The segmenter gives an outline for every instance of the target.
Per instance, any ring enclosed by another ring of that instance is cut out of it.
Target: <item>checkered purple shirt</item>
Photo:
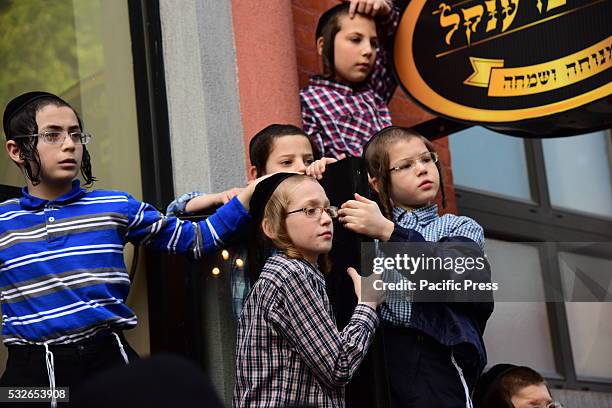
[[[357,84],[347,84],[317,76],[310,78],[308,86],[300,91],[303,130],[310,136],[319,156],[340,158],[341,153],[361,158],[363,146],[376,132],[392,124],[392,119],[387,104],[394,92],[397,85],[393,75],[391,53],[393,33],[399,21],[400,12],[395,6],[384,21],[377,21],[379,41],[380,46],[377,51],[377,57],[372,73],[365,82]]]
[[[377,313],[370,307],[363,305],[357,306],[349,323],[340,333],[337,329],[330,302],[325,291],[325,282],[322,273],[305,260],[290,259],[280,254],[269,257],[260,276],[249,294],[239,320],[236,353],[236,382],[233,401],[233,407],[300,407],[304,406],[329,407],[344,407],[344,388],[363,359],[371,343],[378,321]]]

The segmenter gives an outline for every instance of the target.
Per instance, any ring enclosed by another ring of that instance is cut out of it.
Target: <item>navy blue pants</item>
[[[391,328],[387,326],[383,328],[383,339],[388,377],[388,382],[391,408],[466,408],[465,388],[462,384],[457,368],[452,363],[450,348],[442,345],[430,337],[415,330],[400,328]],[[477,370],[475,362],[471,368],[469,363],[460,363],[470,395],[476,381]]]
[[[116,366],[124,366],[125,362],[122,356],[116,338],[108,331],[85,341],[70,345],[64,345],[48,346],[54,357],[56,387],[68,387],[71,395],[77,390],[83,382],[98,373]],[[45,346],[8,346],[8,361],[0,382],[0,387],[49,387],[49,379],[46,362]],[[20,403],[0,403],[0,407],[49,407],[51,403]],[[121,341],[130,362],[139,359],[137,354],[129,345],[124,337],[120,335]],[[70,403],[58,403],[58,407],[69,407]]]

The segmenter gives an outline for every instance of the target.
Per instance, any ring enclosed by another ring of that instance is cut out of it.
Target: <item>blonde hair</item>
[[[383,129],[374,135],[366,147],[364,156],[369,176],[376,179],[378,184],[378,194],[382,212],[388,219],[393,220],[392,210],[394,206],[391,197],[391,175],[389,171],[390,162],[389,157],[389,151],[392,145],[400,140],[408,141],[414,138],[420,139],[425,145],[429,152],[436,152],[435,148],[430,141],[418,133],[411,129],[395,126],[390,126]],[[443,176],[440,162],[435,162],[440,178],[440,188],[442,195],[443,206],[446,206],[446,199],[444,189]]]
[[[274,238],[269,238],[275,247],[285,254],[289,259],[304,259],[303,254],[296,248],[291,239],[287,230],[286,219],[292,193],[298,185],[306,181],[318,183],[314,178],[301,174],[297,174],[289,177],[280,183],[267,202],[264,212],[264,218],[269,224],[271,231],[274,232]],[[329,262],[327,256],[320,257],[319,269],[325,273],[329,268]]]

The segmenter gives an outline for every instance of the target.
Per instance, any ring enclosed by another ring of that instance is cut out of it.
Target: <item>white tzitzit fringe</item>
[[[459,375],[464,390],[466,401],[466,408],[474,408],[473,405],[470,395],[468,387],[464,377],[463,372],[459,365],[457,363],[451,351],[451,360],[457,371]]]
[[[46,358],[46,365],[48,374],[50,390],[51,394],[51,408],[56,408],[57,406],[56,391],[56,387],[54,367],[54,357],[53,353],[49,349],[48,343],[44,343]]]
[[[120,351],[121,354],[127,366],[128,363],[129,365],[129,360],[124,348],[124,347],[117,333],[113,332],[112,332],[118,344]]]
[[[44,343],[46,364],[49,381],[49,385],[51,394],[51,408],[57,408],[56,387],[55,373],[54,362],[54,356],[52,352],[51,352],[47,343]],[[119,336],[114,332],[112,332],[118,344],[120,352],[126,364],[129,364],[129,360]]]

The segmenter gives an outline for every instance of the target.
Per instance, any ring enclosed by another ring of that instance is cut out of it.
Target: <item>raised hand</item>
[[[383,288],[382,283],[381,276],[373,273],[366,277],[362,277],[354,268],[350,267],[346,270],[353,282],[356,296],[359,304],[364,304],[375,309],[382,303],[383,303],[386,297],[386,292]],[[380,281],[376,284],[374,283]]]
[[[360,195],[355,192],[355,200],[350,200],[344,203],[339,211],[339,220],[347,228],[354,232],[384,241],[388,241],[395,227],[394,223],[385,217],[381,212],[377,203]]]
[[[238,200],[240,201],[244,208],[248,211],[250,207],[250,201],[256,186],[259,182],[276,173],[271,173],[273,174],[268,174],[260,177],[254,180],[249,181],[246,187],[241,190],[237,195]]]
[[[389,0],[344,0],[350,2],[349,11],[349,17],[352,18],[354,17],[356,13],[367,15],[373,17],[380,15],[386,16],[391,12],[392,4]]]
[[[325,171],[328,164],[334,163],[338,161],[334,158],[324,157],[315,161],[308,166],[305,172],[306,175],[311,176],[318,180],[322,179],[322,176]],[[344,159],[346,155],[342,154],[340,159]]]

